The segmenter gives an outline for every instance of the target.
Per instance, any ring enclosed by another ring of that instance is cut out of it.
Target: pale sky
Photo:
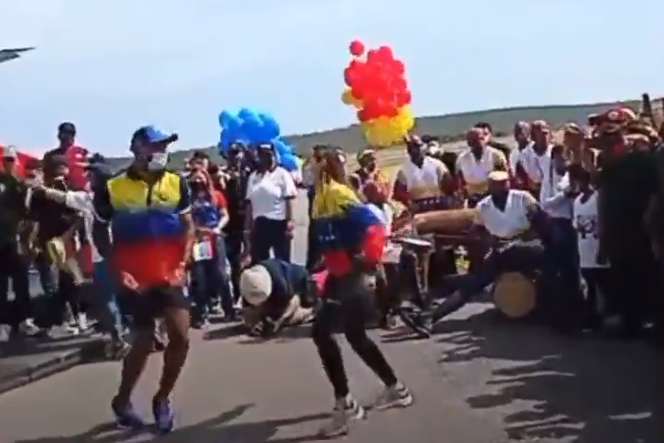
[[[467,0],[463,1],[297,0],[1,0],[0,47],[37,46],[36,50],[0,66],[0,141],[38,154],[54,146],[56,125],[65,120],[77,124],[81,145],[108,155],[126,155],[129,136],[139,126],[151,123],[179,132],[181,149],[217,143],[219,132],[217,117],[222,108],[258,107],[274,114],[286,134],[330,129],[354,123],[355,114],[340,102],[348,43],[357,37],[371,47],[388,44],[405,63],[415,111],[418,116],[518,105],[582,103],[637,98],[644,90],[658,96],[664,89],[664,55],[661,48],[664,3],[651,0],[614,1],[586,0]]]

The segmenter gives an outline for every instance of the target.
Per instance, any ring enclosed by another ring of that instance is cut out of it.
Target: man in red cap
[[[634,337],[640,334],[650,308],[648,304],[661,297],[661,282],[658,276],[659,268],[653,252],[652,241],[644,220],[659,192],[659,177],[656,163],[652,150],[634,149],[625,137],[626,126],[632,119],[630,114],[621,109],[613,109],[597,117],[594,122],[596,126],[596,144],[601,154],[601,169],[599,173],[599,229],[601,254],[610,264],[616,290],[616,309],[622,320],[620,335],[624,337]]]

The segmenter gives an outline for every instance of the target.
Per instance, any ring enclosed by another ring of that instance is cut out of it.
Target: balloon
[[[244,121],[249,120],[256,118],[256,115],[254,111],[249,108],[241,108],[237,115],[240,119]]]
[[[269,140],[276,138],[280,135],[280,127],[275,118],[271,114],[265,113],[259,113],[258,116],[262,123],[265,138]]]
[[[357,108],[361,108],[363,102],[359,99],[354,96],[353,94],[353,90],[351,89],[345,89],[343,93],[342,94],[342,102],[347,105],[353,106]]]
[[[404,63],[400,60],[394,60],[392,63],[392,69],[397,75],[402,76],[403,76],[405,72],[405,68]]]
[[[285,141],[281,139],[277,139],[272,142],[276,152],[281,156],[292,155],[292,147]]]
[[[281,156],[279,163],[282,167],[289,171],[293,171],[298,169],[299,165],[298,159],[295,155],[291,154]]]
[[[358,57],[364,54],[365,48],[364,44],[360,41],[358,40],[354,40],[350,43],[349,47],[349,51],[353,56]]]
[[[226,155],[229,146],[234,142],[241,142],[251,145],[255,145],[263,143],[272,143],[275,147],[275,156],[279,164],[281,157],[293,156],[293,147],[280,137],[280,126],[274,117],[270,114],[266,112],[260,112],[252,108],[243,107],[236,113],[225,110],[219,114],[219,122],[222,130],[218,144],[218,148],[221,155]]]
[[[232,131],[227,130],[223,130],[220,135],[220,140],[219,144],[224,150],[228,149],[233,141],[234,141]]]
[[[220,127],[227,127],[229,123],[234,117],[231,113],[226,110],[223,110],[219,115],[218,119]]]
[[[347,67],[344,72],[344,79],[347,86],[353,87],[357,82],[363,75],[366,70],[366,65],[363,61],[359,60],[352,60]]]
[[[392,49],[390,47],[386,46],[381,46],[377,49],[376,54],[376,56],[378,60],[386,62],[389,61],[394,60],[393,53]]]
[[[406,105],[409,105],[412,99],[411,93],[409,90],[405,90],[398,93],[397,92],[396,99],[396,103],[398,107],[402,107]]]

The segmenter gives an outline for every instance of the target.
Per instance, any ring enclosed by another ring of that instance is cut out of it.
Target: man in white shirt
[[[538,198],[543,187],[548,186],[547,182],[548,178],[547,172],[550,167],[550,159],[551,137],[549,124],[542,120],[537,120],[531,124],[531,128],[532,144],[524,150],[523,164],[528,177],[531,192]]]
[[[495,171],[489,174],[489,195],[481,200],[477,206],[478,224],[484,227],[496,242],[497,246],[492,250],[478,267],[467,274],[450,278],[458,289],[434,309],[429,320],[426,314],[418,313],[402,313],[403,321],[421,335],[426,337],[430,332],[431,325],[461,308],[485,287],[493,283],[498,276],[504,272],[521,272],[529,275],[546,268],[546,258],[543,244],[537,237],[545,237],[546,231],[544,221],[545,215],[538,203],[529,192],[521,190],[510,190],[509,185],[509,174],[504,171]]]
[[[524,166],[527,162],[526,156],[527,150],[532,144],[530,132],[530,124],[524,121],[520,121],[515,124],[513,131],[513,136],[517,146],[510,152],[509,159],[509,165],[514,184],[516,189],[530,190],[530,181],[526,170],[526,166]]]
[[[467,132],[466,138],[468,146],[457,158],[456,167],[457,176],[462,191],[467,200],[470,207],[474,207],[477,202],[488,192],[488,175],[495,170],[507,171],[507,161],[504,154],[499,150],[487,145],[487,136],[485,130],[479,127],[475,127]]]

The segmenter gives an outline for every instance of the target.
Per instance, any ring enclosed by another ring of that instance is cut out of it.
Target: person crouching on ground
[[[225,270],[225,246],[220,236],[229,219],[223,194],[214,190],[209,174],[205,169],[198,167],[190,173],[189,180],[192,193],[192,215],[196,228],[197,239],[192,254],[193,261],[190,266],[190,283],[189,292],[195,304],[193,310],[192,327],[199,329],[207,325],[209,309],[213,303],[220,295],[222,308],[228,320],[234,320],[234,304]]]
[[[313,320],[313,312],[312,307],[318,298],[316,286],[306,268],[300,265],[293,264],[277,259],[267,259],[244,270],[240,278],[240,291],[243,301],[243,318],[245,325],[250,328],[249,334],[253,336],[268,336],[276,334],[285,326],[290,326],[304,323]]]
[[[381,260],[386,238],[384,226],[371,210],[361,202],[354,189],[348,184],[342,156],[336,149],[328,149],[324,155],[316,190],[313,215],[320,247],[328,272],[323,291],[321,304],[312,328],[312,337],[326,373],[333,388],[335,404],[330,423],[321,430],[321,434],[327,437],[348,433],[347,417],[364,418],[367,412],[351,396],[339,346],[333,335],[337,322],[341,320],[347,341],[360,358],[371,368],[384,384],[385,388],[372,404],[377,410],[397,406],[406,407],[413,403],[413,398],[408,389],[398,381],[393,370],[378,347],[368,336],[365,329],[367,304],[370,297],[365,278],[368,270],[373,270]]]
[[[152,126],[138,128],[132,136],[130,149],[135,158],[127,170],[113,177],[95,191],[93,202],[96,214],[111,224],[113,243],[110,254],[124,287],[132,293],[129,303],[133,316],[136,333],[131,349],[124,359],[120,385],[111,405],[118,425],[122,427],[139,428],[145,424],[132,405],[131,396],[152,352],[155,320],[163,318],[168,335],[168,344],[164,352],[164,366],[158,390],[152,401],[152,410],[157,432],[168,433],[174,429],[174,416],[170,396],[186,361],[189,349],[190,304],[184,293],[186,276],[185,269],[190,260],[195,238],[195,227],[191,213],[191,195],[186,180],[177,173],[165,170],[168,160],[167,147],[178,139],[177,134],[166,134]]]

